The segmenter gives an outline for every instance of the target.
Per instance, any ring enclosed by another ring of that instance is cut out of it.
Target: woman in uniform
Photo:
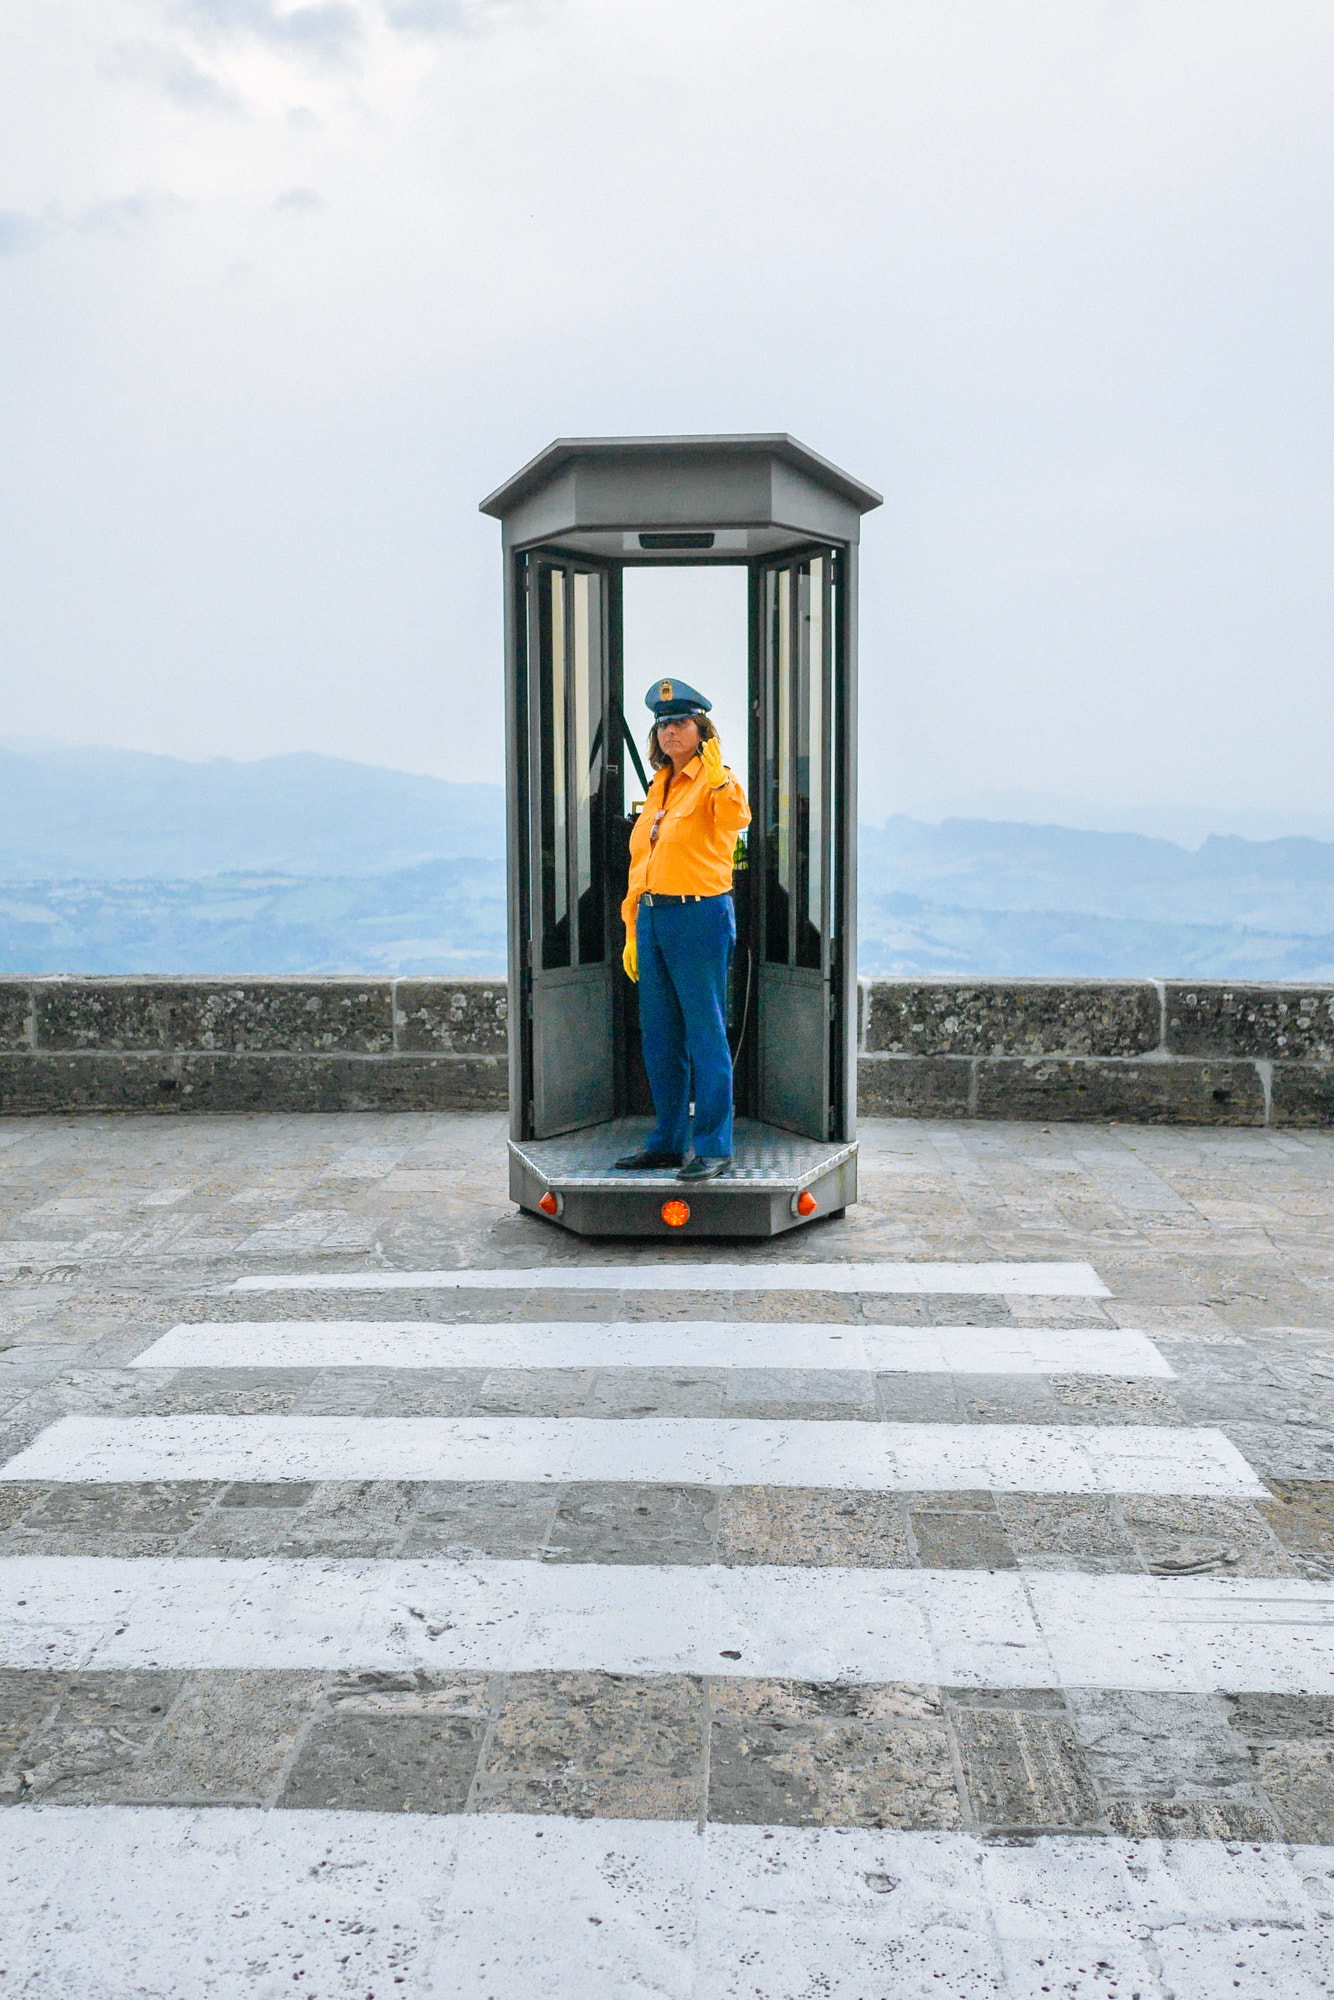
[[[651,687],[645,701],[655,717],[648,748],[655,775],[631,835],[629,888],[621,910],[627,928],[623,962],[628,978],[638,982],[643,1053],[657,1120],[641,1151],[615,1162],[626,1170],[679,1169],[678,1178],[689,1181],[716,1178],[732,1160],[733,1075],[726,1020],[726,985],[736,934],[732,858],[738,834],[752,818],[743,789],[725,764],[708,700],[680,680],[664,680]],[[693,1153],[689,1105],[694,1096]]]

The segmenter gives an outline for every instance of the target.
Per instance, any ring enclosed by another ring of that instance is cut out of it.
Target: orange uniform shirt
[[[673,774],[670,764],[656,773],[631,834],[629,886],[621,911],[629,934],[633,935],[639,898],[645,891],[674,895],[713,896],[729,892],[733,885],[732,858],[738,833],[751,822],[751,814],[741,785],[729,771],[727,784],[714,791],[706,783],[699,754],[694,755],[667,789]],[[658,812],[663,812],[655,842],[651,836]]]

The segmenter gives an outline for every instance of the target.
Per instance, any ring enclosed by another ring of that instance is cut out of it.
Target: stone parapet
[[[507,1103],[507,996],[504,981],[347,978],[70,978],[0,979],[0,1112],[155,1111],[497,1110]],[[914,1117],[1308,1126],[1334,1125],[1334,987],[1185,981],[863,979],[859,991],[859,1099],[864,1114]]]
[[[0,1112],[342,1110],[498,1109],[507,1103],[507,995],[504,981],[337,978],[71,978],[0,980]]]

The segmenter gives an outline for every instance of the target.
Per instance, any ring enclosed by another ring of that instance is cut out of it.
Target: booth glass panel
[[[579,962],[600,964],[606,957],[605,899],[598,860],[602,844],[602,796],[605,689],[604,685],[602,577],[596,573],[577,570],[572,577],[572,647],[574,851]]]
[[[765,662],[767,686],[763,786],[766,875],[765,912],[765,957],[769,962],[787,964],[791,957],[790,933],[793,881],[792,800],[792,574],[787,567],[765,572]]]
[[[824,898],[827,875],[825,837],[827,728],[825,674],[825,560],[817,556],[796,570],[798,613],[798,680],[796,709],[795,834],[797,891],[796,964],[819,969],[827,927]]]
[[[541,837],[542,966],[547,970],[571,964],[566,734],[566,577],[561,569],[544,569],[539,572],[539,624],[542,670],[539,674],[539,761]]]

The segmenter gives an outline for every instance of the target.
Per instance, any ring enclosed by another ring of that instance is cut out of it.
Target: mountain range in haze
[[[501,973],[505,954],[504,797],[499,786],[457,783],[312,755],[197,763],[127,751],[12,744],[0,750],[0,972]],[[1195,849],[1144,835],[959,817],[932,824],[901,816],[859,830],[860,967],[865,973],[1334,979],[1334,844],[1301,836],[1260,841],[1213,835]]]

